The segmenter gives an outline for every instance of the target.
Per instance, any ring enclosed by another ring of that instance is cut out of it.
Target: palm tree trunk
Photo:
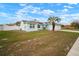
[[[55,29],[55,22],[52,22],[52,26],[53,30],[52,28],[53,32]]]

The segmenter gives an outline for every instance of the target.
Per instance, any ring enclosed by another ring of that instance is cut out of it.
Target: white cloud
[[[61,19],[65,19],[65,17],[64,16],[60,16]]]
[[[34,7],[30,5],[26,6],[24,8],[20,9],[15,13],[18,14],[22,14],[27,13],[25,14],[30,13],[36,13],[40,11],[40,8],[38,7]]]
[[[51,16],[52,14],[52,16],[56,14],[57,15],[59,16],[57,17],[63,18],[61,19],[66,20],[67,19],[68,20],[72,19],[76,19],[79,18],[79,14],[78,13],[76,14],[66,14],[69,10],[66,8],[73,8],[69,6],[64,6],[65,8],[64,9],[59,11],[56,13],[52,10],[48,9],[42,9],[39,7],[34,7],[30,5],[26,6],[28,5],[24,6],[24,8],[20,9],[16,12],[16,18],[18,21],[21,20],[32,20],[36,19],[39,21],[47,21],[47,18],[43,17],[44,16]],[[29,13],[32,14],[30,13],[35,14],[42,15],[42,17],[38,17],[38,19],[37,17],[29,16]],[[58,13],[59,13],[59,14],[58,15]],[[14,18],[13,17],[13,19],[14,19]],[[70,19],[68,19],[68,18],[69,18]],[[63,22],[63,21],[62,20],[62,22]],[[67,24],[67,23],[66,22],[66,24]]]
[[[29,11],[30,13],[30,9],[33,7],[31,6],[25,6],[24,8],[20,9],[17,11],[15,17],[16,15],[17,19],[22,20],[26,18],[28,14]]]
[[[24,3],[21,3],[18,5],[22,6],[26,6],[28,4]]]
[[[67,22],[66,24],[71,22],[76,19],[79,19],[79,13],[74,13],[76,14],[63,14],[58,16],[62,19],[62,23],[64,20],[64,23]]]
[[[11,16],[10,14],[2,12],[0,12],[0,17],[4,18],[2,19],[0,19],[0,20],[4,20],[7,21],[7,23],[11,23],[12,21],[12,23],[17,21],[16,17],[15,16]],[[8,22],[8,21],[9,21],[10,22]]]
[[[72,14],[69,16],[78,16],[79,18],[79,13],[74,13],[76,14]]]
[[[4,8],[6,7],[2,4],[0,4],[0,8]]]
[[[72,17],[70,18],[78,17],[79,19],[79,13],[75,13],[77,14],[63,14],[59,16],[64,17]]]
[[[75,7],[69,6],[64,6],[64,8],[73,8]]]
[[[38,7],[32,7],[31,11],[28,11],[31,13],[40,14],[41,9]]]
[[[67,4],[73,5],[77,5],[79,3],[69,3]]]
[[[60,6],[62,4],[63,3],[59,3],[55,4]]]
[[[69,9],[65,8],[64,9],[58,10],[57,11],[55,14],[58,15],[67,14],[65,13],[69,12]]]
[[[79,17],[79,13],[74,13],[76,14],[64,14],[61,16],[69,17],[67,16],[74,17]]]
[[[79,14],[64,14],[69,11],[67,8],[73,8],[69,6],[65,6],[64,5],[65,9],[59,11],[59,15],[58,14],[58,12],[56,13],[52,10],[48,9],[42,9],[39,7],[34,7],[30,5],[26,6],[28,5],[24,6],[24,8],[20,9],[16,12],[16,16],[17,20],[31,20],[35,19],[43,21],[47,20],[47,18],[43,18],[43,16],[50,16],[56,14],[59,16],[63,19],[67,19],[69,17],[72,19],[78,18]],[[27,15],[30,13],[35,14],[42,15],[42,17],[37,17],[39,18]],[[72,18],[72,16],[73,16],[73,17]]]
[[[51,10],[47,9],[41,10],[40,8],[36,8],[36,7],[31,11],[29,12],[32,13],[33,13],[41,15],[48,16],[54,14],[55,12]]]
[[[49,10],[43,10],[42,12],[46,17],[46,15],[49,16],[54,14],[55,12],[51,10],[47,9]]]
[[[67,10],[66,8],[61,11],[63,12],[68,12],[68,8]]]
[[[0,16],[4,17],[8,17],[8,14],[3,12],[0,12]]]
[[[76,14],[62,14],[57,17],[60,17],[62,19],[60,23],[63,24],[70,24],[73,20],[78,19],[79,19],[79,13],[74,13]]]
[[[29,16],[29,13],[34,14],[36,14],[44,16],[48,16],[54,14],[52,13],[56,13],[55,12],[49,9],[44,9],[42,10],[38,7],[34,7],[30,5],[27,6],[27,4],[24,8],[20,9],[16,12],[16,15],[17,19],[21,20],[26,19],[34,19],[34,17],[33,16]],[[43,19],[43,18],[42,17],[42,19]]]

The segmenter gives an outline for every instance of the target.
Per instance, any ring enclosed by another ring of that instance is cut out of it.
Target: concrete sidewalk
[[[67,55],[68,56],[79,56],[79,36],[78,38],[70,50]]]
[[[79,33],[79,31],[73,30],[59,30],[61,31],[70,32],[74,32]]]
[[[79,56],[79,36],[78,38],[75,42],[70,50],[67,55],[68,56]],[[73,30],[61,30],[59,31],[70,32],[74,32],[79,33],[79,31]]]

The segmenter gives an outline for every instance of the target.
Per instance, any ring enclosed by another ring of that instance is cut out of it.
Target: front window
[[[40,24],[38,24],[38,28],[40,28]]]
[[[34,24],[30,24],[30,28],[35,28],[35,25]]]

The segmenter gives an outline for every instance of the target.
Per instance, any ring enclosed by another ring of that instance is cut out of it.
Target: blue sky
[[[0,3],[0,24],[13,23],[17,21],[26,20],[30,20],[37,19],[39,21],[46,22],[49,16],[57,16],[61,18],[63,20],[59,23],[64,24],[70,24],[73,20],[78,19],[79,19],[79,4],[77,3],[25,3],[27,4],[23,3]]]

